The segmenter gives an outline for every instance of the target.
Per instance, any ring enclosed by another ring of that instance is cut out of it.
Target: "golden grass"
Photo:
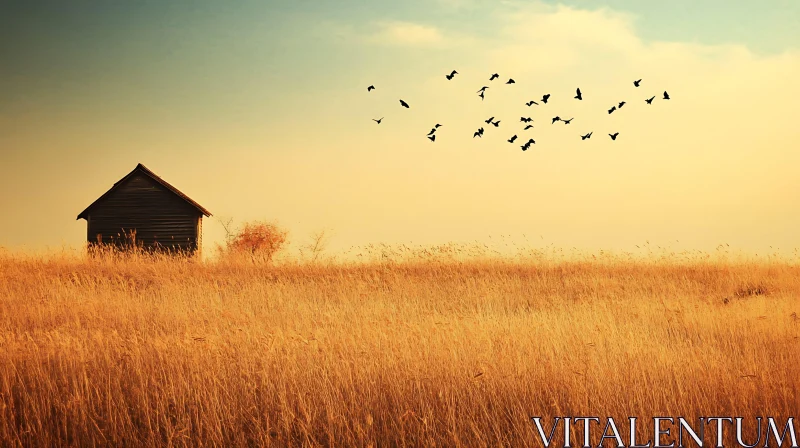
[[[647,421],[654,416],[791,416],[800,409],[800,300],[800,268],[786,261],[717,259],[704,256],[647,258],[608,256],[564,259],[540,256],[460,261],[438,257],[386,262],[256,265],[245,262],[195,262],[146,257],[85,259],[72,255],[0,255],[0,446],[316,446],[541,446],[530,416],[614,416],[618,422],[635,415]]]

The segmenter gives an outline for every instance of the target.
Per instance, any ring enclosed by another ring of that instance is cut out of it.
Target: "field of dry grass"
[[[447,260],[429,254],[411,260],[382,262],[257,265],[244,261],[203,263],[149,258],[88,260],[71,254],[29,255],[0,253],[0,446],[539,446],[531,416],[613,416],[619,421],[631,416],[772,416],[786,418],[800,410],[800,267],[781,260],[728,260],[702,256],[633,258],[606,256],[560,259],[541,255],[512,259]]]

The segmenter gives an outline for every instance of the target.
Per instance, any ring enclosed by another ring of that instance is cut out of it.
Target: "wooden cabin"
[[[201,248],[202,218],[211,216],[210,212],[158,176],[143,165],[139,163],[135,169],[118,181],[106,192],[79,214],[77,220],[85,219],[87,223],[87,240],[90,246],[100,244],[109,244],[121,249],[135,246],[149,250],[163,250],[187,252],[197,254]]]

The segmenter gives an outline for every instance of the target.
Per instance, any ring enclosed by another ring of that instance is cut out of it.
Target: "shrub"
[[[285,248],[288,238],[288,232],[273,223],[258,221],[245,223],[240,230],[231,234],[226,242],[226,251],[228,255],[247,255],[254,261],[260,261],[271,262],[276,254]]]

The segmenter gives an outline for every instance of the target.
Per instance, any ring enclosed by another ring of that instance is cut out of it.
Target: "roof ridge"
[[[82,212],[78,215],[77,220],[86,219],[89,211],[93,207],[104,198],[113,192],[120,185],[138,171],[145,174],[194,207],[208,218],[213,215],[206,209],[183,193],[175,187],[170,184],[141,163],[138,163],[134,169],[122,178],[113,184],[113,186],[91,204]]]

